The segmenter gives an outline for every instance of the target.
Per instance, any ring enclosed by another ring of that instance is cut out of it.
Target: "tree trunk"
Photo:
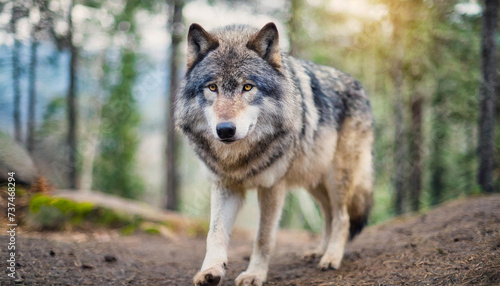
[[[410,156],[411,168],[409,182],[410,206],[412,211],[418,211],[420,208],[420,202],[422,190],[422,164],[421,160],[422,146],[422,115],[423,99],[414,86],[414,91],[412,95],[411,106],[411,138],[409,146],[410,148]]]
[[[97,75],[99,79],[99,88],[100,92],[97,93],[92,101],[92,107],[95,111],[94,117],[89,120],[88,127],[88,131],[86,132],[85,145],[82,154],[79,188],[83,191],[92,191],[93,179],[94,163],[96,159],[96,156],[100,141],[100,135],[99,131],[101,126],[103,95],[107,88],[106,84],[107,66],[106,58],[107,48],[100,52],[98,64],[102,68]]]
[[[444,151],[445,153],[448,137],[448,131],[446,109],[446,96],[448,96],[444,90],[443,84],[444,80],[438,78],[436,92],[432,102],[433,110],[433,117],[431,131],[432,129],[432,141],[431,148],[430,165],[429,167],[431,175],[430,183],[431,197],[431,203],[433,206],[442,202],[442,196],[444,192],[446,172],[445,160]]]
[[[20,81],[21,71],[20,64],[19,53],[21,45],[19,40],[17,36],[17,22],[21,15],[21,9],[15,3],[12,9],[12,14],[11,18],[10,25],[11,32],[14,38],[14,45],[12,53],[12,70],[14,107],[13,110],[14,136],[16,141],[20,143],[22,142],[22,135],[20,109],[20,98],[21,100]]]
[[[182,27],[182,17],[183,1],[179,0],[175,0],[170,3],[172,11],[169,24],[169,28],[171,35],[170,60],[170,75],[168,99],[167,137],[166,148],[167,181],[166,184],[166,208],[170,210],[178,210],[178,183],[179,175],[177,169],[177,153],[179,144],[178,143],[178,136],[175,131],[174,112],[174,105],[177,88],[177,80],[179,51],[179,47],[181,40],[181,31],[178,30]]]
[[[27,150],[32,154],[34,150],[35,140],[35,136],[36,104],[36,72],[38,52],[38,42],[36,38],[35,31],[36,28],[34,27],[32,32],[31,41],[31,53],[29,73],[29,91],[28,114],[27,142]]]
[[[395,71],[396,74],[394,79],[396,91],[395,96],[394,110],[395,130],[395,137],[394,141],[395,147],[395,174],[394,178],[395,200],[395,208],[396,214],[402,214],[404,211],[404,201],[406,197],[404,187],[405,174],[404,173],[405,168],[404,164],[405,160],[404,135],[403,117],[402,88],[402,72],[398,66],[394,67],[400,71]]]
[[[68,179],[69,188],[73,189],[77,189],[77,121],[78,117],[77,110],[77,101],[76,78],[78,59],[78,50],[73,43],[73,27],[71,14],[74,3],[72,0],[70,3],[68,18],[69,31],[68,38],[68,42],[70,54],[69,77],[69,84],[67,94],[67,118],[68,122],[67,129],[68,127],[67,137],[68,159],[68,166],[69,170]]]
[[[299,31],[302,24],[300,18],[299,14],[302,9],[303,4],[302,0],[290,0],[290,17],[287,24],[289,31],[289,54],[292,56],[299,56],[300,51],[299,42]]]
[[[403,103],[403,96],[402,92],[403,86],[403,68],[402,64],[404,53],[402,45],[402,40],[401,29],[396,19],[393,19],[393,37],[394,45],[396,48],[394,56],[394,67],[392,71],[392,76],[395,89],[395,94],[393,110],[394,111],[395,137],[394,141],[395,151],[394,165],[395,169],[394,174],[395,208],[396,214],[402,214],[404,211],[404,201],[406,196],[404,187],[405,173],[405,168],[404,164],[405,160],[404,132]]]
[[[480,89],[479,108],[479,121],[478,152],[479,161],[478,176],[478,183],[484,192],[493,192],[494,147],[494,131],[496,84],[496,42],[495,40],[498,16],[498,0],[485,0],[485,6],[483,12],[482,58],[482,80]]]

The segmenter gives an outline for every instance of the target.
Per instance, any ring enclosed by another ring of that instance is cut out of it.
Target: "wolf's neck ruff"
[[[211,134],[208,135],[204,132],[196,132],[186,127],[182,130],[188,137],[193,144],[197,154],[205,163],[212,172],[229,183],[242,183],[247,179],[252,178],[263,172],[277,161],[283,158],[288,153],[289,161],[292,159],[297,143],[298,138],[289,131],[277,129],[275,133],[265,134],[258,135],[254,134],[254,141],[248,140],[236,142],[230,145],[226,145],[213,139]]]

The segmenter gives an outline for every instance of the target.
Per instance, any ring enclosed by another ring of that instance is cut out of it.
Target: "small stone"
[[[94,266],[87,264],[82,264],[82,268],[85,269],[93,269],[94,267]]]
[[[117,258],[115,256],[111,255],[105,255],[104,258],[105,262],[112,263],[117,261]]]

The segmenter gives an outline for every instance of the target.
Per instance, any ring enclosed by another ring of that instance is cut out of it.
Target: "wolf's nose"
[[[225,122],[217,125],[216,128],[217,133],[220,139],[229,139],[233,137],[235,135],[236,131],[236,127],[233,123],[229,122]]]

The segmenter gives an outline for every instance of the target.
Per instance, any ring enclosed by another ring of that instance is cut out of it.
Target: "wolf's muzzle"
[[[231,142],[235,140],[230,139],[235,135],[236,131],[236,126],[231,122],[225,122],[221,123],[216,126],[216,130],[217,134],[221,140],[227,142]]]

